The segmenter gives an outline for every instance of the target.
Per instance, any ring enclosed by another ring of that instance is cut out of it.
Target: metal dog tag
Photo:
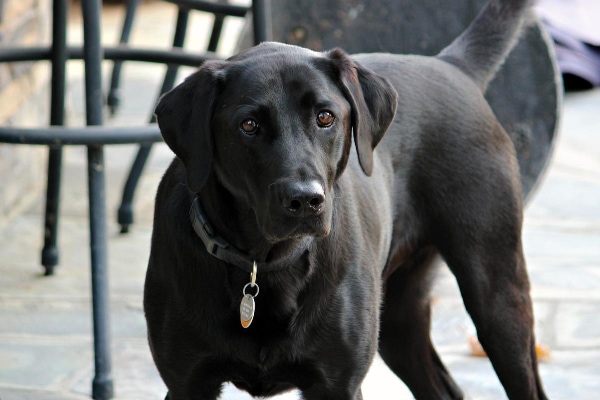
[[[254,317],[255,309],[255,304],[254,297],[249,294],[245,294],[242,299],[240,306],[240,318],[241,324],[243,328],[248,328],[252,322]]]
[[[241,324],[243,328],[248,328],[251,324],[253,320],[255,311],[255,303],[254,298],[259,294],[259,287],[257,283],[256,285],[257,267],[256,262],[254,262],[253,267],[252,274],[251,272],[250,282],[245,285],[243,289],[243,297],[240,306],[240,318]],[[254,295],[249,294],[245,293],[248,287],[255,288],[256,291]]]

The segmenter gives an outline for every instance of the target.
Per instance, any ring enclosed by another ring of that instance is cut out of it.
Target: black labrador
[[[283,44],[265,43],[223,61],[209,62],[161,99],[155,111],[164,139],[177,156],[164,175],[157,194],[151,254],[146,278],[144,302],[150,344],[155,363],[168,389],[168,399],[217,399],[224,382],[230,382],[254,396],[269,396],[297,387],[305,399],[362,399],[361,384],[377,351],[418,399],[458,399],[464,397],[434,349],[430,337],[430,283],[439,254],[456,277],[479,337],[510,399],[544,399],[534,347],[532,307],[521,242],[522,204],[518,167],[513,145],[481,94],[523,29],[529,7],[527,0],[492,0],[464,33],[436,57],[383,54],[348,55],[338,49],[322,53]]]

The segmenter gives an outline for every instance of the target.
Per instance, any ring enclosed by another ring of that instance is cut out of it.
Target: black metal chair
[[[244,6],[231,4],[226,0],[164,0],[179,7],[172,47],[178,49],[183,47],[187,30],[190,11],[197,11],[215,14],[211,34],[206,51],[210,53],[216,52],[220,40],[225,17],[231,17],[245,18],[250,12],[253,17],[253,42],[257,44],[263,41],[270,40],[270,23],[268,7],[269,3],[263,0],[253,0],[250,6]],[[133,163],[124,188],[121,202],[118,212],[118,221],[122,233],[128,232],[130,225],[134,222],[133,205],[133,200],[136,188],[152,148],[152,143],[141,145]],[[108,105],[113,113],[117,112],[120,102],[119,86],[122,62],[116,61],[113,68],[110,88],[107,100]],[[128,42],[139,0],[127,0],[125,17],[120,40],[121,45]],[[169,65],[165,74],[160,94],[161,95],[173,88],[179,67],[178,65]],[[150,122],[154,122],[154,116],[150,115]]]
[[[101,66],[103,60],[148,62],[170,65],[198,66],[208,59],[218,58],[214,53],[192,54],[175,49],[169,51],[134,49],[123,45],[116,47],[102,47],[100,40],[101,14],[101,0],[86,0],[80,2],[83,16],[84,36],[84,46],[76,48],[67,46],[66,31],[69,0],[53,0],[52,42],[50,46],[24,47],[0,47],[0,62],[16,62],[49,61],[51,65],[51,105],[49,126],[30,128],[0,126],[0,143],[48,146],[49,151],[45,230],[45,241],[42,257],[46,275],[51,275],[58,260],[57,235],[62,156],[62,146],[77,145],[86,146],[88,156],[89,218],[92,289],[92,300],[95,370],[92,386],[93,399],[106,400],[113,397],[113,379],[111,375],[110,330],[106,223],[104,145],[133,144],[149,145],[162,140],[158,127],[154,124],[131,127],[103,127],[103,105]],[[85,65],[86,127],[64,127],[66,62],[74,59],[83,60]]]

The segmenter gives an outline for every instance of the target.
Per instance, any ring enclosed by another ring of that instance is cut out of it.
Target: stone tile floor
[[[541,373],[549,396],[554,399],[596,400],[600,394],[600,90],[566,95],[561,132],[553,158],[541,186],[527,207],[524,231],[524,245],[529,267],[536,315],[536,329],[539,341],[550,346],[551,359],[541,364]],[[38,192],[23,200],[20,213],[8,220],[0,221],[0,400],[86,399],[90,396],[93,365],[85,160],[85,149],[69,147],[66,151],[60,226],[61,263],[55,276],[44,278],[38,263],[42,240],[42,194]],[[140,184],[136,206],[137,221],[129,235],[120,235],[114,219],[124,177],[135,150],[130,145],[106,149],[109,223],[109,250],[113,368],[117,399],[163,399],[166,390],[152,363],[145,337],[145,325],[141,304],[145,268],[149,251],[153,197],[159,180],[172,155],[164,145],[158,145]],[[444,268],[435,290],[433,337],[442,357],[457,381],[471,399],[501,399],[505,396],[487,359],[470,356],[467,340],[474,330],[463,308],[453,277]],[[161,69],[137,64],[125,68],[126,82],[123,109],[110,123],[120,124],[139,123],[144,120],[152,104]],[[158,3],[145,3],[133,42],[144,45],[169,42],[171,25],[159,24],[161,20],[174,21],[174,10]],[[363,386],[365,399],[410,399],[410,392],[377,358]],[[73,122],[81,119],[81,67],[77,65],[69,69],[73,101],[71,105]],[[114,43],[120,19],[119,9],[107,7],[105,22],[107,42]],[[227,386],[222,399],[250,399],[247,395]],[[78,16],[74,12],[71,37],[78,41]],[[288,400],[299,398],[296,392],[277,397]],[[191,35],[195,39],[207,36],[201,31]]]

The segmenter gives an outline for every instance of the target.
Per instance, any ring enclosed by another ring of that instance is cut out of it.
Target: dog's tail
[[[467,29],[438,55],[439,58],[456,66],[472,78],[483,92],[496,73],[515,44],[526,22],[530,20],[530,10],[533,0],[490,0]]]

